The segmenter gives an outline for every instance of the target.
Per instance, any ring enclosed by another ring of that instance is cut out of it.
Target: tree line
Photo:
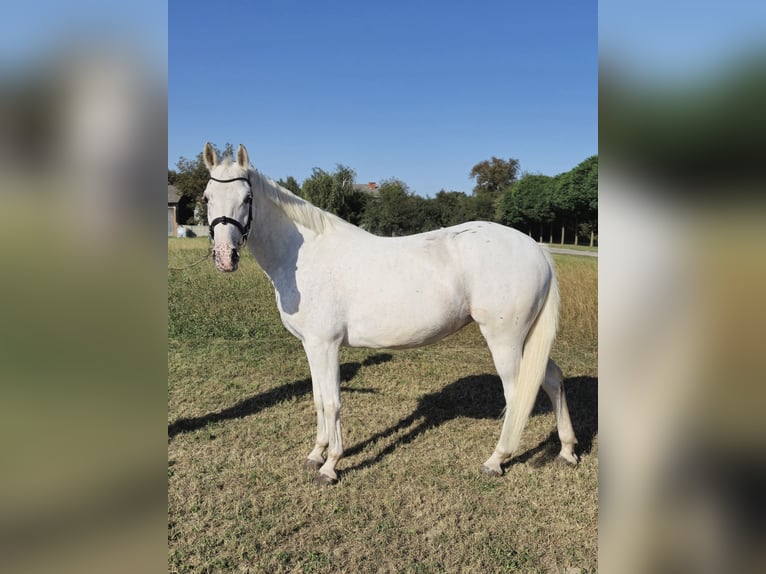
[[[423,197],[416,194],[401,180],[394,178],[382,181],[375,190],[361,189],[356,186],[356,173],[348,166],[338,164],[332,172],[315,167],[311,175],[300,184],[292,175],[276,182],[317,206],[373,233],[384,236],[400,236],[436,229],[474,220],[493,221],[519,229],[540,241],[560,243],[595,243],[597,239],[598,181],[598,155],[588,158],[569,171],[553,176],[525,173],[519,174],[519,160],[493,157],[474,165],[468,175],[476,182],[472,194],[455,191],[440,190],[434,197]],[[176,186],[182,196],[179,205],[179,223],[206,224],[205,210],[201,208],[201,197],[209,178],[201,153],[194,159],[180,158],[174,170],[168,170],[168,183]],[[233,153],[233,146],[227,143],[223,150],[216,150],[220,155]]]

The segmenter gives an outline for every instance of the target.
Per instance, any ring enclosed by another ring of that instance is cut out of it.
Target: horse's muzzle
[[[217,269],[222,272],[232,272],[237,270],[240,257],[239,254],[238,249],[230,246],[222,246],[213,249],[213,260]]]

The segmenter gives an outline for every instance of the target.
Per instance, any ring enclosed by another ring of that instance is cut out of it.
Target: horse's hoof
[[[325,486],[330,486],[336,484],[339,480],[336,478],[332,478],[328,476],[321,473],[318,473],[313,480],[313,484],[324,487]]]
[[[485,465],[482,465],[481,470],[482,473],[487,476],[494,477],[501,477],[503,474],[502,470],[500,471],[496,470]]]
[[[307,459],[304,463],[304,470],[312,472],[317,472],[321,468],[324,463],[322,462],[311,459]]]
[[[567,457],[560,453],[555,460],[557,464],[565,466],[577,466],[579,461],[578,457],[572,453],[571,459]]]

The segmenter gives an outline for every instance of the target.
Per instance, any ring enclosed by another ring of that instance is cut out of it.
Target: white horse
[[[214,264],[222,272],[236,271],[241,247],[246,244],[273,284],[282,322],[303,344],[310,367],[317,418],[317,439],[305,465],[318,471],[315,482],[328,485],[337,482],[336,464],[342,455],[339,347],[408,348],[432,344],[475,320],[485,338],[503,384],[506,407],[500,440],[481,470],[498,477],[516,449],[541,384],[552,401],[562,446],[559,457],[574,465],[578,460],[573,450],[576,440],[568,413],[560,369],[548,358],[557,328],[559,293],[550,255],[525,234],[494,223],[472,222],[408,237],[381,238],[356,227],[294,195],[250,167],[247,151],[240,144],[235,158],[218,159],[214,149],[207,143],[202,154],[211,178],[205,190]]]

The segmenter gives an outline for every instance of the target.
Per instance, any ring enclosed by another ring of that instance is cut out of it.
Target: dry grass
[[[473,325],[433,347],[403,352],[342,351],[344,443],[347,452],[338,467],[342,481],[333,488],[318,489],[300,467],[314,440],[315,418],[308,367],[300,344],[281,327],[269,282],[251,259],[245,257],[237,275],[217,274],[207,263],[169,276],[168,566],[170,572],[563,572],[572,566],[586,572],[596,571],[597,502],[596,260],[556,255],[562,294],[561,331],[553,354],[568,378],[566,384],[582,462],[576,469],[552,464],[559,447],[547,397],[541,396],[526,429],[519,457],[501,480],[484,477],[478,470],[499,438],[502,391],[484,341]],[[203,240],[170,240],[169,264],[178,266],[195,261],[207,248]]]

